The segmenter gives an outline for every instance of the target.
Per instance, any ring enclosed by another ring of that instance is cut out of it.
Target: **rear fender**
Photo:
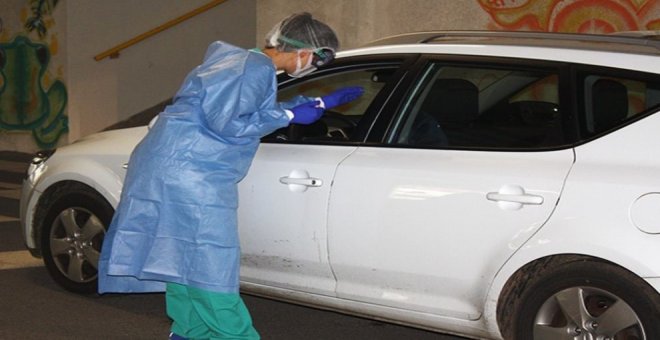
[[[499,271],[490,286],[485,303],[484,323],[490,333],[499,334],[499,328],[497,322],[497,308],[500,296],[508,281],[519,270],[530,263],[549,256],[582,255],[603,260],[627,269],[642,278],[658,276],[654,269],[647,266],[648,261],[644,261],[644,256],[649,252],[642,249],[637,252],[632,252],[628,249],[622,249],[617,243],[621,238],[609,236],[612,243],[609,247],[606,239],[593,242],[584,242],[585,238],[577,235],[570,240],[558,233],[551,237],[549,233],[545,235],[541,232],[531,239],[513,256],[509,259]],[[650,246],[654,243],[653,236],[640,233],[636,236],[645,241],[639,240],[633,244]],[[630,255],[641,253],[639,257]]]

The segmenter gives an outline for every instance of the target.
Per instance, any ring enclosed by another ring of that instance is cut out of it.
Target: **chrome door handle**
[[[488,200],[495,201],[511,202],[529,205],[538,205],[542,204],[544,200],[542,196],[537,195],[525,194],[520,195],[512,194],[502,194],[495,192],[491,192],[486,195]]]
[[[283,184],[290,184],[303,185],[309,187],[319,187],[323,184],[321,179],[315,178],[296,178],[286,177],[282,177],[278,180]]]
[[[503,185],[498,192],[490,192],[486,194],[486,198],[491,201],[497,202],[499,207],[504,210],[519,210],[525,205],[539,205],[543,204],[544,200],[543,196],[530,194],[526,193],[523,187],[516,185]]]
[[[288,176],[280,177],[279,182],[288,186],[289,190],[295,192],[302,192],[306,191],[310,187],[319,187],[323,185],[322,179],[310,177],[309,173],[305,170],[296,169],[292,170]]]

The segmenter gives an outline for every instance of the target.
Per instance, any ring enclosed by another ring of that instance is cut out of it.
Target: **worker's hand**
[[[344,104],[352,101],[360,97],[364,92],[363,88],[359,86],[355,86],[353,87],[347,87],[339,89],[332,93],[321,98],[326,109],[330,109]]]
[[[291,111],[294,115],[290,122],[293,123],[306,125],[311,124],[315,122],[323,115],[324,109],[320,106],[320,102],[318,100],[314,100],[297,106],[291,109]]]

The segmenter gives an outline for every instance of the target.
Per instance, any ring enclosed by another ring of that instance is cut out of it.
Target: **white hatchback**
[[[279,97],[283,100],[298,94],[316,96],[346,85],[363,85],[366,94],[358,101],[337,108],[311,126],[292,125],[264,137],[248,176],[240,183],[239,225],[242,249],[241,281],[244,292],[476,338],[536,339],[660,339],[660,65],[660,40],[646,36],[611,36],[516,32],[426,32],[392,37],[363,48],[341,52],[333,64],[297,81],[281,75]],[[21,215],[27,245],[36,256],[42,256],[52,277],[65,288],[79,293],[96,291],[96,267],[103,236],[119,199],[128,155],[147,130],[146,126],[100,133],[35,158],[22,188]]]

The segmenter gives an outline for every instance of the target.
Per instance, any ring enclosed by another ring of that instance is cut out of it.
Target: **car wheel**
[[[70,182],[56,188],[49,194],[44,202],[45,207],[45,216],[42,221],[41,240],[42,253],[45,265],[52,278],[65,289],[77,293],[89,294],[97,292],[97,268],[102,244],[107,228],[111,221],[114,211],[111,205],[99,194],[93,188],[80,183]]]
[[[532,339],[539,340],[554,339],[641,340],[660,339],[660,325],[657,321],[660,314],[660,298],[657,292],[644,281],[625,269],[605,262],[587,258],[580,258],[577,260],[546,266],[534,275],[529,276],[530,280],[517,302],[511,329],[514,333],[513,339]]]

